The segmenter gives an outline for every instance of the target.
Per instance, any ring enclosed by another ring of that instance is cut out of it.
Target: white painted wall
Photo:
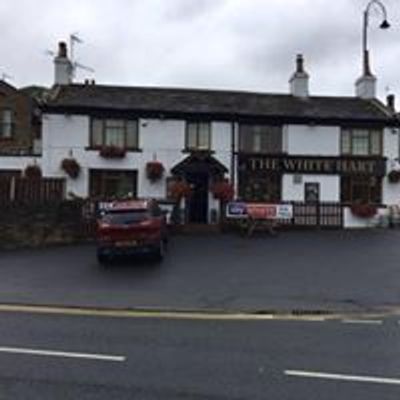
[[[39,156],[0,156],[0,170],[18,170],[22,172],[27,166],[32,164],[36,164],[42,168],[41,159]]]
[[[288,154],[295,155],[313,155],[336,156],[340,155],[340,127],[319,126],[307,125],[289,125],[287,128],[287,148]]]
[[[78,196],[87,197],[89,189],[89,169],[137,170],[138,174],[138,197],[166,198],[166,179],[170,174],[170,169],[189,155],[184,152],[185,142],[185,120],[139,119],[139,144],[140,152],[128,152],[124,159],[105,159],[99,156],[98,151],[88,149],[90,137],[90,120],[88,116],[53,114],[45,114],[43,118],[43,167],[45,177],[67,177],[67,192],[71,192]],[[229,171],[231,170],[231,124],[223,122],[212,122],[212,144],[213,156],[226,166]],[[147,178],[145,169],[147,162],[158,159],[164,166],[165,170],[164,179],[154,183],[150,182]],[[78,161],[82,168],[80,176],[76,179],[71,179],[61,170],[60,165],[63,159],[72,156]],[[210,194],[209,203],[209,209],[219,209],[219,203]]]
[[[397,129],[388,128],[384,130],[384,155],[388,158],[387,163],[387,173],[394,169],[399,170],[400,166],[398,158],[399,156],[399,138]],[[390,183],[386,176],[383,181],[382,194],[382,200],[383,204],[389,205],[400,204],[400,183]]]
[[[294,174],[285,174],[282,178],[282,201],[304,201],[305,183],[311,183],[316,182],[320,184],[320,201],[325,202],[340,202],[340,177],[336,175],[315,175],[305,174],[301,175],[302,179],[302,183],[294,183]]]

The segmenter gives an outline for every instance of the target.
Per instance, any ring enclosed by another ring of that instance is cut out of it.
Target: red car
[[[148,254],[152,254],[156,256],[158,260],[162,260],[165,254],[167,239],[167,228],[165,216],[158,204],[155,200],[130,200],[128,201],[116,201],[106,204],[101,213],[97,226],[97,256],[99,263],[106,264],[117,256],[127,255]]]

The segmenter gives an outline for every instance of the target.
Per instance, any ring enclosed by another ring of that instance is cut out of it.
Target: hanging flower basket
[[[360,218],[370,218],[374,217],[377,213],[377,207],[373,205],[369,204],[355,204],[351,206],[351,210],[352,214]]]
[[[390,183],[396,183],[400,182],[400,170],[391,170],[388,175],[388,179]]]
[[[100,156],[104,158],[109,158],[113,159],[124,158],[126,154],[126,150],[123,148],[115,146],[105,146],[100,149]]]
[[[225,203],[231,201],[234,197],[234,189],[232,184],[227,181],[221,181],[214,183],[211,188],[211,192],[213,193],[214,198],[220,200],[220,201]]]
[[[66,158],[62,160],[61,165],[61,169],[65,171],[72,179],[76,179],[79,176],[81,168],[79,163],[73,158]]]
[[[187,182],[183,181],[176,181],[171,184],[169,191],[170,189],[170,194],[173,200],[179,201],[183,198],[188,198],[192,194],[192,190],[190,186]]]
[[[35,164],[33,164],[27,166],[24,171],[24,176],[28,179],[41,179],[42,175],[41,167]]]
[[[165,169],[162,163],[158,161],[151,161],[146,163],[146,173],[147,177],[151,182],[155,182],[161,179],[163,175]]]

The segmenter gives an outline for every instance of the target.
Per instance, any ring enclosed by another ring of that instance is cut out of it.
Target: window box
[[[393,170],[389,172],[388,177],[388,181],[391,183],[396,183],[400,182],[400,170]]]
[[[377,213],[378,209],[375,205],[367,204],[353,204],[350,208],[353,215],[360,218],[370,218],[374,217]]]
[[[61,169],[65,171],[67,175],[73,179],[75,179],[79,176],[81,168],[79,163],[73,158],[66,158],[62,160],[61,165]]]
[[[125,157],[126,155],[126,149],[115,146],[103,146],[105,147],[101,147],[99,151],[99,155],[104,158],[111,159],[121,159]]]
[[[146,163],[146,175],[148,179],[152,182],[155,182],[161,179],[163,175],[165,169],[162,163],[158,161],[151,161]]]

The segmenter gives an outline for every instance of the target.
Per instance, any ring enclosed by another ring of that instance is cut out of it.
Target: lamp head
[[[390,26],[389,22],[385,19],[384,19],[380,26],[381,29],[386,29],[390,28]]]

